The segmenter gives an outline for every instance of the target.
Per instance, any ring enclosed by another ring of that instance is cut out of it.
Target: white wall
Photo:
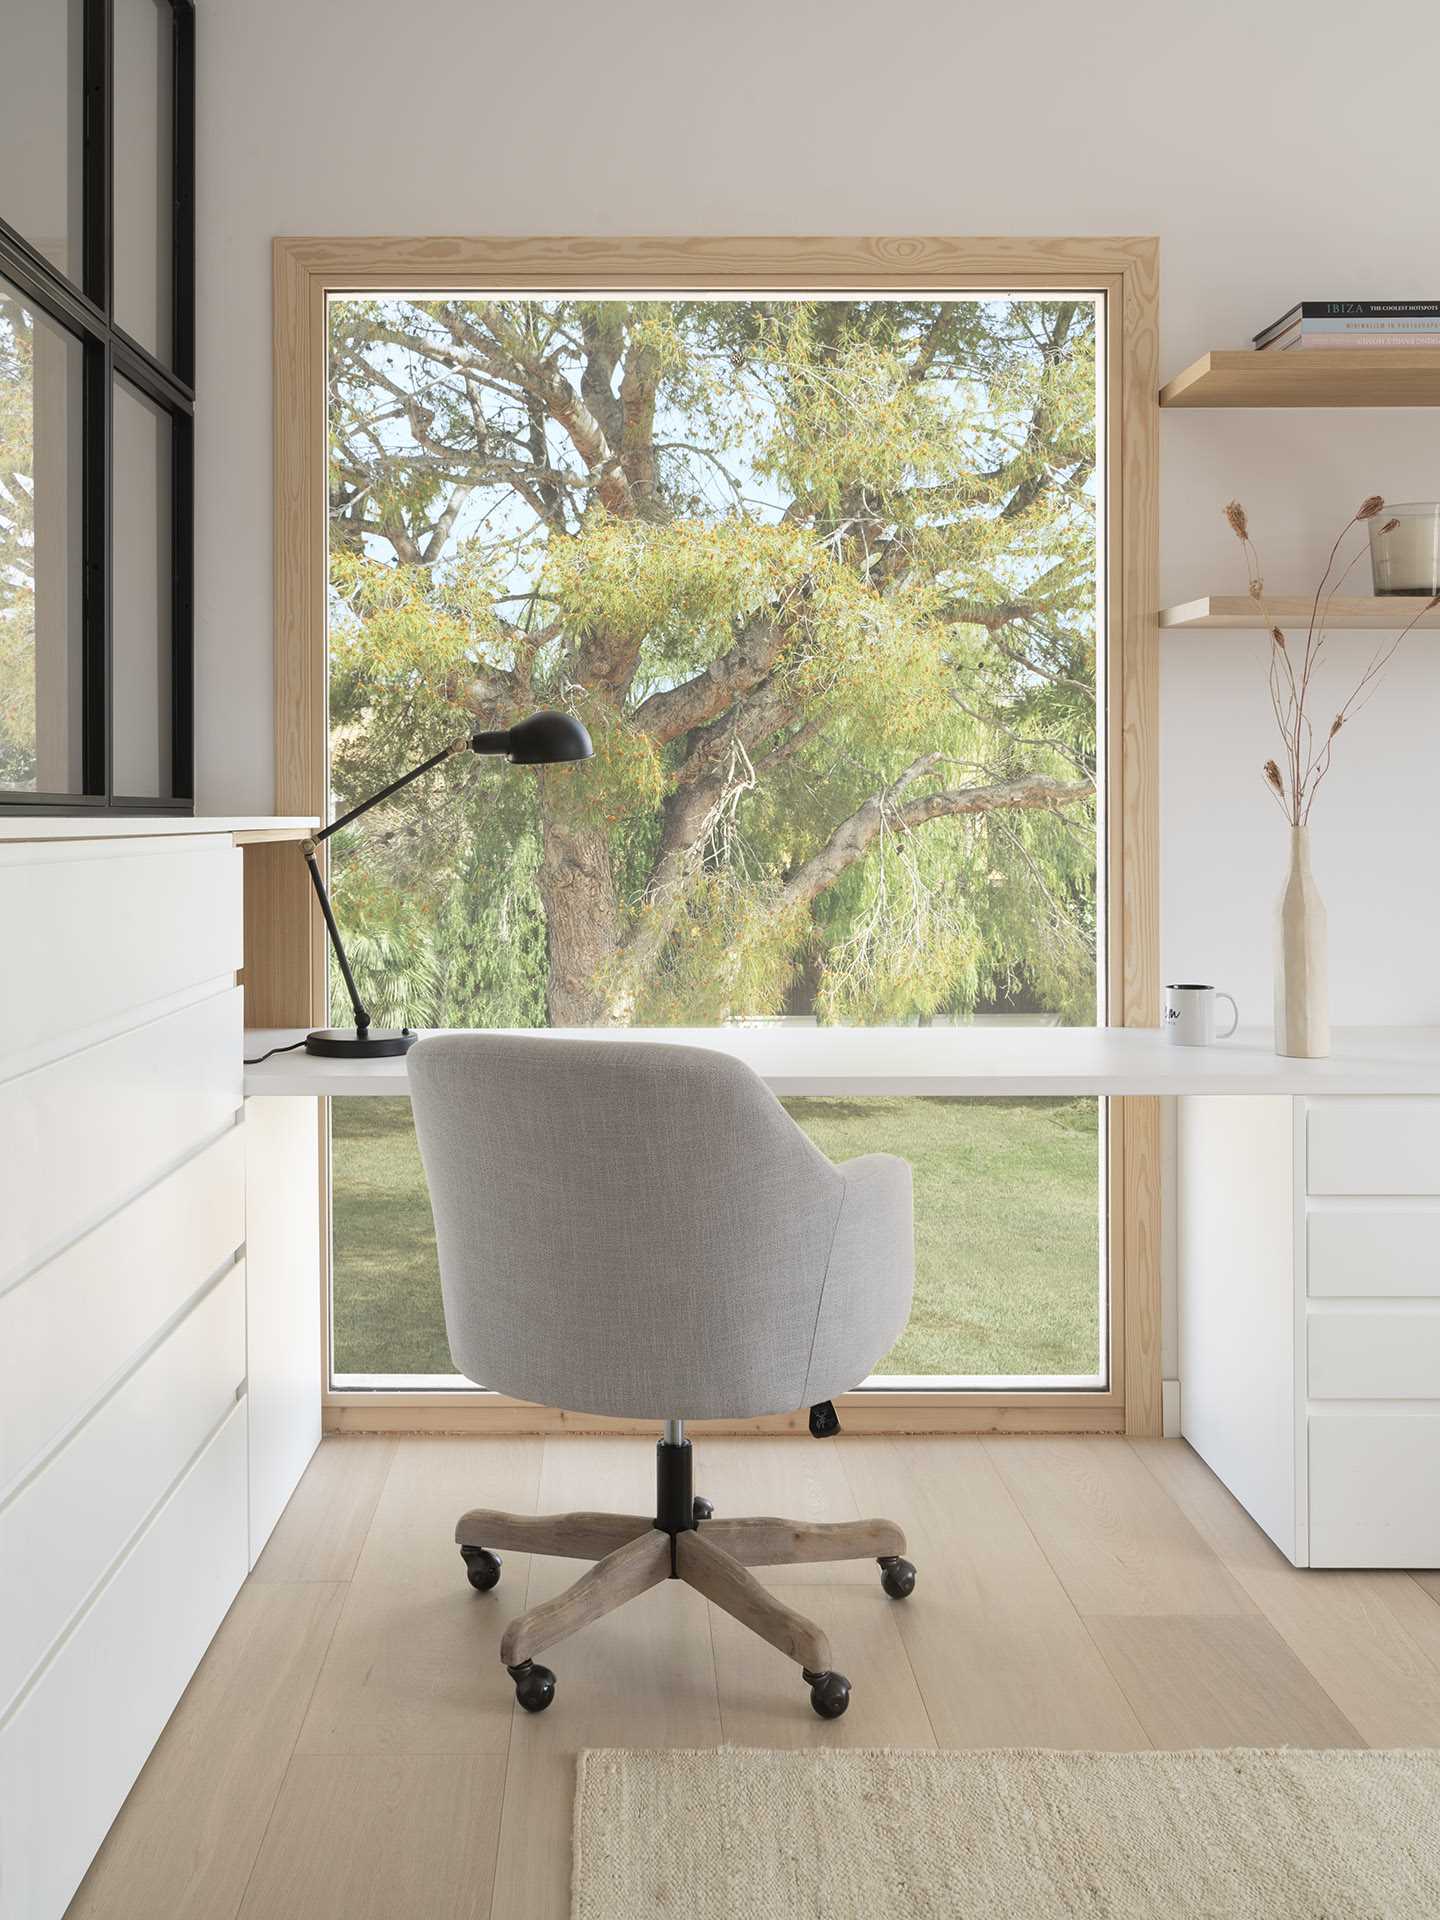
[[[1203,9],[1125,0],[1096,11],[1051,1],[983,9],[930,0],[777,5],[771,0],[684,7],[648,0],[508,6],[448,0],[201,0],[199,151],[198,679],[200,802],[208,811],[262,810],[272,804],[270,238],[281,233],[1156,233],[1162,237],[1163,369],[1172,373],[1208,347],[1238,345],[1298,296],[1435,294],[1438,256],[1431,83],[1439,34],[1430,0],[1396,0],[1370,28],[1298,0],[1225,0]],[[1262,644],[1256,636],[1194,634],[1165,641],[1163,686],[1163,977],[1212,978],[1237,993],[1245,1019],[1268,1019],[1270,914],[1284,856],[1284,825],[1262,792],[1257,767],[1270,750]],[[1440,1020],[1440,905],[1431,879],[1438,804],[1428,772],[1440,717],[1440,665],[1432,637],[1420,641],[1353,730],[1316,818],[1316,872],[1331,909],[1334,1018]],[[1440,495],[1434,415],[1272,413],[1165,416],[1162,596],[1244,590],[1239,554],[1218,513],[1232,493],[1246,499],[1275,586],[1309,582],[1338,521],[1372,489],[1398,499]]]
[[[937,0],[790,0],[680,6],[649,0],[502,6],[480,0],[201,0],[199,85],[198,764],[205,810],[262,812],[272,804],[270,240],[275,234],[1154,233],[1162,238],[1162,368],[1167,376],[1210,347],[1239,346],[1298,297],[1435,295],[1439,267],[1431,90],[1439,32],[1431,0],[1401,0],[1363,19],[1309,0],[1115,1],[1097,10],[1049,0],[982,8]],[[1237,994],[1246,1021],[1269,1020],[1271,915],[1286,839],[1257,771],[1271,750],[1261,637],[1200,633],[1165,641],[1162,686],[1162,978],[1212,979]],[[1440,1021],[1440,893],[1433,880],[1440,809],[1430,771],[1440,727],[1440,658],[1431,635],[1416,642],[1350,734],[1315,819],[1317,877],[1330,906],[1334,1019]],[[1309,585],[1338,523],[1371,490],[1396,499],[1440,497],[1440,454],[1433,414],[1171,414],[1163,419],[1162,599],[1244,590],[1240,556],[1218,510],[1235,493],[1246,501],[1276,590]],[[1335,643],[1336,660],[1359,664],[1364,637]],[[1173,1267],[1165,1369],[1173,1373]]]

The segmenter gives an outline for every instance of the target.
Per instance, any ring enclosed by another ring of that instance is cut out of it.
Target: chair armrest
[[[909,1163],[892,1155],[868,1154],[839,1165],[845,1185],[820,1300],[803,1404],[812,1404],[849,1390],[865,1378],[896,1342],[908,1321],[914,1285],[914,1244],[912,1174]]]

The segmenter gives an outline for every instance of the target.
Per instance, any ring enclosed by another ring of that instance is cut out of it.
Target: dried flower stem
[[[1262,768],[1267,788],[1293,826],[1307,825],[1317,792],[1330,769],[1335,739],[1349,722],[1368,703],[1394,653],[1425,614],[1440,606],[1440,593],[1426,601],[1391,639],[1379,643],[1370,661],[1317,745],[1309,707],[1314,675],[1324,652],[1332,609],[1339,592],[1366,549],[1360,548],[1334,575],[1342,546],[1353,528],[1376,517],[1385,507],[1381,495],[1368,496],[1341,530],[1330,551],[1316,591],[1298,668],[1291,648],[1265,607],[1263,576],[1244,507],[1237,500],[1226,504],[1224,514],[1244,553],[1251,596],[1261,611],[1271,636],[1268,684],[1273,713],[1282,739],[1287,780],[1278,761],[1269,759]]]

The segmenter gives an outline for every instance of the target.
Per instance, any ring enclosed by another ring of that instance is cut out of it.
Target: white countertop
[[[0,843],[218,834],[256,834],[299,837],[319,826],[319,817],[151,815],[96,811],[95,815],[27,817],[22,811],[0,816]]]
[[[779,1095],[1051,1096],[1221,1094],[1440,1094],[1440,1028],[1361,1028],[1337,1030],[1331,1057],[1322,1061],[1288,1060],[1273,1053],[1269,1032],[1244,1029],[1233,1039],[1202,1049],[1173,1046],[1157,1030],[988,1026],[948,1028],[727,1027],[714,1029],[550,1030],[540,1037],[602,1039],[615,1044],[637,1039],[723,1050],[748,1063]],[[361,1062],[315,1058],[300,1049],[245,1068],[246,1095],[409,1095],[405,1057]],[[247,1058],[304,1037],[297,1029],[246,1033]]]

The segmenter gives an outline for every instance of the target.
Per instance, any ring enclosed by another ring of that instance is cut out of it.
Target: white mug
[[[1166,985],[1163,1021],[1168,1040],[1175,1044],[1191,1046],[1207,1046],[1234,1034],[1238,1026],[1238,1008],[1233,997],[1208,985],[1182,983]],[[1221,1035],[1216,1033],[1216,999],[1228,1002],[1232,1016],[1230,1026]]]

